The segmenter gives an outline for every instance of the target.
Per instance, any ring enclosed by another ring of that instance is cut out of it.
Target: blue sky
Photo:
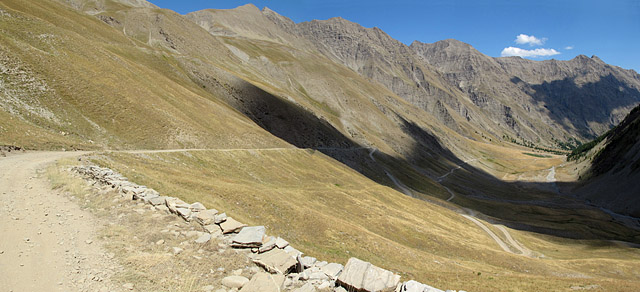
[[[483,53],[495,57],[503,55],[528,55],[530,59],[539,60],[553,58],[563,60],[570,59],[580,54],[589,56],[596,55],[608,63],[640,72],[640,0],[540,0],[534,1],[504,0],[487,1],[477,0],[453,0],[417,1],[401,0],[391,1],[369,0],[325,0],[321,1],[301,0],[255,0],[251,1],[221,0],[150,0],[157,6],[174,10],[182,14],[207,8],[222,9],[234,8],[251,2],[260,8],[266,6],[296,22],[308,21],[314,19],[326,19],[339,16],[367,27],[378,27],[407,45],[416,40],[427,43],[453,38],[470,44]]]

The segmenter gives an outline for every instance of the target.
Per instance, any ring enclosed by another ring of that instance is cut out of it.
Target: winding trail
[[[474,217],[470,215],[465,214],[461,214],[463,217],[469,220],[478,226],[490,236],[503,250],[510,253],[514,253],[504,241],[498,237],[498,236],[482,223]]]
[[[521,254],[526,256],[529,257],[534,257],[534,255],[533,251],[523,246],[515,240],[513,238],[506,228],[502,225],[497,225],[493,225],[500,230],[504,235],[511,246],[517,249]]]
[[[521,255],[529,257],[535,257],[534,252],[518,243],[511,235],[505,227],[501,225],[491,224],[502,232],[507,240],[508,244],[504,241],[483,223],[476,218],[477,212],[467,208],[458,209],[464,214],[459,214],[478,226],[496,242],[502,250],[509,253]],[[442,181],[456,170],[461,168],[466,163],[479,160],[477,158],[473,158],[465,161],[454,168],[444,175],[439,177],[436,181],[449,192],[450,196],[446,201],[450,202],[451,200],[455,198],[455,193],[446,186],[442,184]],[[403,193],[411,197],[415,197],[411,189],[402,183],[383,167],[383,171],[400,190]],[[369,153],[369,157],[375,162],[377,162],[373,155],[377,149],[373,148]]]
[[[437,178],[437,181],[440,182],[446,178],[448,176],[454,173],[456,170],[461,169],[464,164],[469,164],[467,163],[475,161],[480,160],[477,158],[472,159],[466,160],[459,164],[455,167],[453,168],[447,173]]]

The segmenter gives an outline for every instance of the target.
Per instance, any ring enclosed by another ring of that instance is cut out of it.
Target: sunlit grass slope
[[[62,148],[136,148],[229,147],[250,144],[257,146],[286,145],[256,125],[250,120],[194,83],[181,71],[175,56],[166,50],[157,49],[127,36],[94,17],[82,14],[56,2],[11,0],[0,3],[4,14],[0,21],[0,58],[3,68],[0,85],[0,114],[14,120],[2,119],[1,126],[0,144],[11,144],[35,149]],[[24,131],[31,131],[33,135],[23,135]]]
[[[270,150],[257,150],[194,151],[173,153],[112,153],[97,155],[91,158],[100,164],[112,167],[136,182],[150,186],[165,194],[179,197],[187,201],[200,201],[210,208],[216,208],[244,222],[254,225],[266,225],[270,233],[284,237],[308,255],[341,262],[353,256],[370,261],[377,265],[399,272],[407,279],[413,278],[438,287],[464,289],[471,291],[567,291],[571,286],[596,284],[608,290],[631,291],[640,288],[640,255],[638,251],[602,241],[572,241],[526,232],[515,233],[514,237],[522,244],[549,256],[535,259],[503,252],[491,238],[476,226],[453,211],[403,194],[378,184],[317,151],[300,149]]]

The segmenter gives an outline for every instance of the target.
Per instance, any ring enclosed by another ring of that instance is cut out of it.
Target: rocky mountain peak
[[[283,16],[276,12],[265,6],[262,10],[262,14],[267,18],[276,24],[284,28],[288,31],[291,32],[291,31],[295,25],[295,21],[294,23],[290,18]]]
[[[259,8],[253,4],[251,3],[246,4],[235,8],[233,10],[241,11],[247,13],[245,12],[255,13],[259,13],[261,12]]]

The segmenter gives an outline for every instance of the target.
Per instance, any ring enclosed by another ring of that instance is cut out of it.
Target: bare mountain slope
[[[513,131],[475,105],[465,92],[449,83],[447,76],[378,29],[367,29],[341,19],[298,25],[270,10],[247,6],[225,11],[207,10],[187,16],[135,2],[87,1],[87,6],[71,6],[48,0],[8,0],[0,3],[1,87],[0,142],[34,149],[53,148],[142,149],[203,148],[199,151],[169,150],[165,153],[134,152],[98,154],[92,159],[125,173],[129,178],[168,194],[222,208],[248,223],[267,225],[313,256],[341,260],[354,255],[421,281],[475,291],[530,290],[565,290],[573,285],[599,285],[605,289],[638,288],[637,252],[608,243],[612,239],[638,242],[640,234],[615,221],[603,211],[551,192],[552,184],[537,180],[515,182],[502,179],[544,172],[563,161],[563,156],[547,156],[481,136],[488,131]],[[543,253],[547,259],[530,258]]]
[[[424,60],[435,67],[445,75],[450,84],[458,87],[467,94],[478,107],[484,109],[490,115],[504,116],[504,121],[514,129],[518,129],[522,137],[535,143],[550,142],[550,136],[565,143],[575,139],[583,141],[603,133],[621,121],[627,112],[640,102],[640,76],[631,70],[626,70],[606,64],[596,57],[579,56],[569,61],[548,60],[544,61],[532,61],[517,57],[499,58],[491,58],[479,52],[467,44],[454,40],[446,40],[427,45],[416,41],[411,46]],[[555,130],[556,125],[562,126]]]
[[[591,156],[593,157],[590,168],[581,186],[577,189],[576,194],[588,200],[592,203],[620,213],[640,218],[640,171],[640,106],[638,106],[612,131],[608,133],[604,140],[593,148]]]

